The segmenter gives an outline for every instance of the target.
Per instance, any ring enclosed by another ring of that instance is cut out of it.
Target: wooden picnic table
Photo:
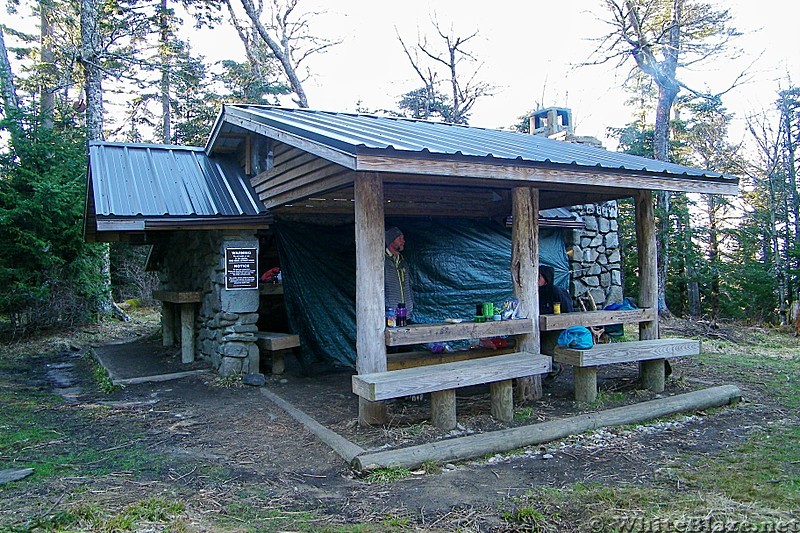
[[[174,310],[179,309],[181,335],[180,339],[182,352],[182,363],[190,363],[194,361],[195,355],[195,337],[194,324],[196,304],[202,302],[202,293],[198,291],[152,291],[153,298],[162,302],[163,306],[162,310],[163,316],[162,324],[163,344],[168,347],[175,343],[175,334],[174,327],[176,314]]]

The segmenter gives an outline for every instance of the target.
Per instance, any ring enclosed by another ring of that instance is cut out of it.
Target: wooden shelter
[[[357,371],[359,376],[387,374],[387,346],[495,335],[517,335],[515,371],[507,371],[510,359],[483,360],[481,366],[464,365],[438,379],[434,367],[423,372],[429,381],[440,381],[428,390],[434,393],[434,414],[455,411],[441,406],[453,401],[455,387],[473,383],[493,383],[493,412],[507,418],[511,379],[549,370],[549,359],[540,357],[538,302],[538,235],[540,210],[631,197],[635,198],[640,285],[640,340],[658,339],[656,249],[652,192],[659,190],[693,193],[736,195],[738,180],[731,176],[526,134],[396,118],[262,106],[226,105],[219,115],[204,151],[209,160],[234,159],[268,215],[314,218],[329,215],[349,215],[354,218],[356,247]],[[425,325],[387,332],[384,323],[383,269],[385,216],[447,216],[503,219],[512,215],[512,262],[510,266],[515,295],[520,300],[519,323],[451,324]],[[357,387],[383,387],[354,379],[354,389],[360,396],[360,422],[382,421],[385,409],[380,401],[370,401],[370,393]],[[527,357],[547,365],[520,369]],[[421,377],[411,374],[401,380],[407,384]],[[398,385],[395,396],[407,390]],[[663,389],[663,362],[661,366],[661,385]]]

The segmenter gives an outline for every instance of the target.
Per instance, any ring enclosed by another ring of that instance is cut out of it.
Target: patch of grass
[[[115,385],[111,379],[107,371],[91,354],[87,354],[86,356],[89,361],[92,376],[100,391],[104,393],[109,394],[121,388],[119,385]]]
[[[515,421],[522,421],[527,420],[533,416],[534,412],[534,408],[530,406],[525,406],[515,410],[513,417]]]
[[[679,471],[679,475],[692,486],[704,490],[715,490],[736,501],[755,503],[779,510],[788,511],[795,510],[800,499],[800,427],[788,425],[771,427],[756,433],[745,443],[731,453],[702,461],[693,468]]]
[[[370,483],[390,483],[410,476],[411,474],[407,468],[378,468],[369,472],[364,479]]]
[[[594,406],[600,406],[619,403],[623,402],[625,399],[625,394],[622,392],[614,392],[602,390],[598,390],[596,401],[591,404]]]
[[[184,504],[180,502],[156,497],[132,503],[117,512],[111,512],[94,503],[85,503],[79,504],[45,517],[40,518],[25,526],[21,531],[47,530],[54,531],[106,531],[163,530],[177,531],[182,529],[180,516],[185,509]]]
[[[532,505],[522,505],[509,512],[503,513],[502,518],[507,522],[515,524],[523,525],[532,531],[546,531],[547,526],[551,518]]]
[[[212,386],[227,388],[239,387],[243,386],[241,374],[230,374],[225,376],[219,375],[211,381]]]
[[[388,530],[399,529],[404,529],[408,527],[411,521],[408,518],[400,516],[394,513],[390,513],[383,519],[382,523],[384,527]]]
[[[442,472],[442,468],[439,464],[432,460],[422,462],[421,468],[425,471],[426,474],[438,474]]]

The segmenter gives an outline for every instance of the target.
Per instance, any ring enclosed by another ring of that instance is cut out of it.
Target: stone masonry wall
[[[164,265],[159,273],[160,289],[169,290],[202,291],[203,297],[196,316],[195,325],[197,336],[196,356],[211,361],[214,368],[222,375],[257,373],[259,356],[256,339],[259,299],[259,290],[225,290],[224,269],[225,249],[229,247],[244,248],[258,248],[258,239],[254,232],[193,231],[175,234],[168,245],[173,252],[165,255]]]
[[[576,299],[590,293],[599,310],[609,303],[622,301],[623,296],[621,259],[618,235],[617,205],[616,200],[602,203],[575,206],[570,209],[582,218],[586,229],[565,232],[567,250],[571,252],[571,293]]]

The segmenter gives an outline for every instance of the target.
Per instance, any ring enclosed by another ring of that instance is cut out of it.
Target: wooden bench
[[[490,383],[491,413],[498,420],[509,421],[513,418],[513,402],[512,379],[542,374],[551,370],[551,357],[525,352],[516,352],[503,355],[381,372],[352,375],[352,388],[354,393],[369,401],[378,401],[401,397],[431,393],[431,419],[434,426],[446,430],[453,429],[456,425],[455,389],[479,384]]]
[[[195,353],[195,333],[194,329],[195,309],[196,305],[202,301],[202,293],[198,291],[153,291],[152,295],[155,300],[162,301],[162,323],[163,345],[170,346],[174,344],[175,338],[174,326],[175,322],[175,316],[174,305],[180,309],[180,319],[182,358],[182,363],[190,363],[194,361]]]
[[[299,336],[295,334],[274,332],[256,332],[257,342],[260,352],[264,352],[271,357],[272,374],[282,374],[285,370],[285,361],[284,357],[286,352],[300,346]]]
[[[700,354],[700,341],[688,339],[671,338],[661,339],[603,344],[599,344],[585,350],[568,348],[557,346],[554,351],[553,360],[559,363],[573,365],[575,398],[577,401],[592,402],[597,398],[597,385],[596,378],[598,366],[626,362],[643,362],[641,373],[642,380],[646,387],[658,393],[664,390],[664,360],[676,357],[696,355]]]

